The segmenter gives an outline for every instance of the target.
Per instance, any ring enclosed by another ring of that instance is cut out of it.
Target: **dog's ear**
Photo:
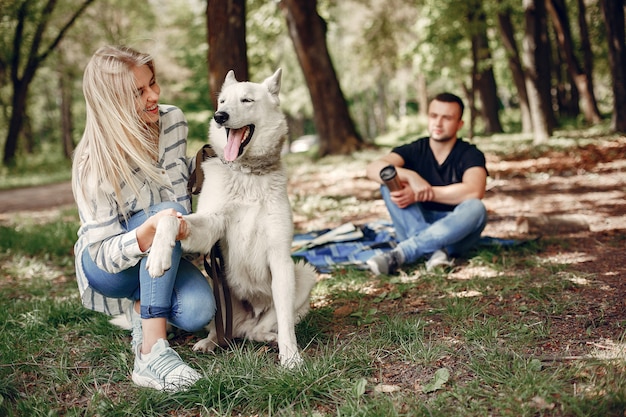
[[[274,74],[263,81],[263,83],[268,89],[271,95],[272,94],[278,101],[278,97],[281,85],[281,81],[282,69],[278,68]]]
[[[224,88],[231,84],[237,83],[237,78],[236,80],[234,72],[233,70],[229,70],[225,78],[222,88]]]

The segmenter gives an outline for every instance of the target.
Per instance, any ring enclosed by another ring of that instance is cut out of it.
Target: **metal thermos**
[[[394,165],[389,165],[385,167],[380,171],[380,177],[390,191],[396,191],[402,189],[402,185],[398,177],[397,178],[397,173]]]

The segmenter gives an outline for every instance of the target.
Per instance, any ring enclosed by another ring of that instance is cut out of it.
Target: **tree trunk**
[[[217,99],[227,73],[232,69],[237,79],[243,81],[249,81],[246,35],[246,13],[245,0],[208,0],[206,10],[208,52],[207,57],[208,61],[209,85],[213,108],[217,109]]]
[[[64,156],[71,159],[74,149],[74,144],[72,136],[73,127],[72,106],[72,96],[71,81],[72,77],[71,70],[65,67],[65,66],[61,57],[58,75],[59,79],[60,101],[61,133]]]
[[[586,15],[586,8],[583,0],[578,0],[578,25],[580,33],[581,48],[583,55],[583,71],[587,79],[591,89],[591,91],[595,91],[593,80],[593,54],[589,37],[589,33]]]
[[[626,132],[626,54],[625,39],[624,16],[624,0],[601,0],[600,2],[606,26],[607,35],[609,46],[609,61],[613,83],[613,90],[614,100],[612,122],[611,124],[613,129],[618,132]]]
[[[485,134],[501,133],[503,130],[499,118],[499,100],[497,96],[497,90],[496,83],[491,62],[491,54],[487,37],[485,15],[480,4],[481,3],[477,3],[476,8],[471,8],[470,14],[467,18],[474,29],[471,38],[472,56],[474,60],[474,86],[479,94],[481,102],[481,112],[485,126]]]
[[[6,166],[11,165],[14,161],[17,149],[18,139],[21,131],[26,104],[26,92],[21,83],[15,84],[14,82],[13,86],[12,109],[7,136],[5,141],[3,162]]]
[[[464,83],[461,84],[461,86],[467,99],[466,108],[466,114],[469,113],[469,122],[467,125],[467,135],[466,135],[469,140],[473,140],[475,133],[476,114],[475,95],[475,89],[476,69],[473,63],[472,72],[471,84],[469,87]]]
[[[418,112],[420,117],[426,118],[428,113],[428,105],[429,101],[428,99],[426,77],[422,73],[418,73],[416,77],[417,92]]]
[[[506,51],[507,51],[509,68],[512,74],[512,77],[517,90],[520,109],[520,113],[522,128],[522,132],[527,133],[533,132],[532,121],[524,77],[524,72],[520,58],[518,48],[515,39],[513,26],[511,19],[510,11],[506,11],[498,14],[499,31]]]
[[[25,1],[18,7],[17,21],[14,33],[10,76],[13,89],[11,116],[4,149],[3,162],[6,166],[14,163],[18,140],[22,131],[23,122],[27,114],[27,102],[28,90],[37,70],[41,64],[56,48],[70,28],[84,11],[94,0],[84,0],[61,28],[47,47],[40,51],[41,47],[51,14],[56,6],[56,0],[49,0],[44,6],[40,16],[31,16],[28,8],[31,2]],[[31,22],[36,19],[34,34],[26,40],[24,34],[25,25]],[[22,52],[21,48],[25,48],[25,60],[21,61]],[[19,69],[23,69],[21,76]]]
[[[319,155],[323,156],[333,154],[349,154],[364,147],[364,142],[356,130],[353,122],[349,114],[347,104],[341,90],[326,44],[326,23],[316,11],[317,1],[282,0],[280,4],[286,19],[289,34],[291,38],[310,93],[314,112],[314,121],[320,142]]]
[[[587,75],[583,71],[574,53],[574,49],[569,20],[566,7],[564,0],[548,0],[546,3],[547,9],[550,14],[556,34],[557,40],[560,47],[559,52],[563,57],[571,78],[576,85],[581,101],[584,118],[589,123],[597,123],[602,121],[595,97],[592,84]]]
[[[555,56],[556,62],[553,66],[554,72],[554,85],[556,106],[557,112],[559,117],[564,117],[575,118],[581,113],[580,109],[579,98],[580,96],[575,82],[572,80],[562,53],[557,53]]]
[[[525,80],[533,124],[534,144],[546,143],[551,135],[553,126],[551,120],[553,119],[551,107],[550,92],[550,66],[546,64],[550,59],[548,50],[545,5],[544,0],[523,0],[525,16],[524,53],[525,63]]]

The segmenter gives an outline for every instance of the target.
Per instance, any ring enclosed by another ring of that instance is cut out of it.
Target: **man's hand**
[[[414,195],[414,202],[422,202],[431,201],[434,199],[435,195],[434,191],[431,185],[427,181],[422,178],[418,176],[417,178],[413,178],[413,180],[409,183]]]
[[[408,183],[403,181],[404,186],[401,190],[390,193],[391,201],[400,208],[405,208],[416,202],[432,201],[435,195],[432,186],[425,180],[418,176],[412,176]]]

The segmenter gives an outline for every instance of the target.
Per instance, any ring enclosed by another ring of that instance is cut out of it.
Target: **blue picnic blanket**
[[[393,249],[398,243],[395,237],[395,233],[392,223],[382,220],[358,226],[362,233],[362,237],[350,241],[332,242],[310,248],[306,248],[292,253],[292,256],[304,258],[315,267],[321,273],[327,273],[338,267],[348,266],[358,269],[367,269],[366,261],[373,256]],[[479,245],[513,246],[519,243],[519,241],[482,236]],[[294,247],[298,246],[300,242],[306,242],[328,232],[333,229],[326,229],[294,235]]]

